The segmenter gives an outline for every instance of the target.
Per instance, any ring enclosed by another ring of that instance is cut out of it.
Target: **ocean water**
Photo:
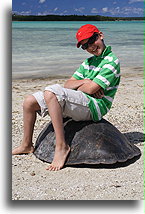
[[[56,76],[71,76],[74,72],[86,58],[91,56],[90,54],[80,48],[76,48],[76,43],[75,34],[79,27],[85,24],[93,24],[97,26],[104,34],[105,38],[104,39],[106,46],[111,45],[114,53],[116,54],[120,61],[122,68],[133,69],[143,67],[143,21],[127,21],[105,22],[75,22],[71,21],[65,22],[46,22],[12,22],[12,75],[14,79],[19,78],[35,78],[39,77]]]

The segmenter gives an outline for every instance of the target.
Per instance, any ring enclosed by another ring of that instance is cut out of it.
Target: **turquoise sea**
[[[130,21],[100,22],[85,22],[79,21],[75,22],[71,21],[66,22],[57,22],[53,21],[43,22],[32,22],[12,22],[12,74],[13,78],[35,78],[39,77],[56,76],[65,76],[72,75],[79,66],[86,58],[91,56],[90,54],[80,48],[76,48],[76,43],[75,34],[79,27],[85,24],[94,24],[103,32],[105,36],[104,40],[106,45],[111,45],[113,52],[117,55],[120,60],[122,68],[131,69],[143,67],[143,21]]]

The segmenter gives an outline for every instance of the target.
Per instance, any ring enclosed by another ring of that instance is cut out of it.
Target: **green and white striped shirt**
[[[104,115],[110,110],[113,100],[119,84],[120,80],[120,64],[118,58],[112,53],[111,48],[109,45],[103,52],[100,56],[93,56],[85,60],[76,71],[73,75],[73,77],[79,80],[85,79],[89,79],[93,81],[99,85],[104,89],[104,97],[101,99],[94,98],[93,96],[86,94],[90,101],[88,105],[90,109],[92,116],[93,120],[96,121],[101,120]]]

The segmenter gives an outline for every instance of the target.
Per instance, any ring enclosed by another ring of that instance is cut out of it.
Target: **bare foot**
[[[33,153],[34,151],[34,147],[33,146],[29,147],[25,147],[21,145],[20,146],[16,148],[12,151],[12,155],[24,154]]]
[[[66,159],[70,151],[70,147],[67,145],[66,144],[64,148],[58,148],[56,147],[53,161],[52,162],[48,167],[47,169],[46,167],[46,170],[53,171],[57,171],[61,169],[64,165]]]

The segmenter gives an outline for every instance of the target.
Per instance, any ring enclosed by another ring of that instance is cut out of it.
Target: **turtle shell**
[[[65,165],[88,164],[113,164],[119,162],[125,162],[128,160],[140,155],[141,153],[138,147],[130,143],[124,135],[115,127],[110,123],[104,119],[98,122],[88,121],[81,121],[77,122],[69,119],[64,120],[64,126],[65,136],[66,142],[71,146],[71,151],[69,154],[65,163]],[[34,154],[38,158],[46,162],[51,163],[53,159],[54,155],[55,145],[55,135],[52,123],[50,122],[41,132],[38,137],[36,141]]]

